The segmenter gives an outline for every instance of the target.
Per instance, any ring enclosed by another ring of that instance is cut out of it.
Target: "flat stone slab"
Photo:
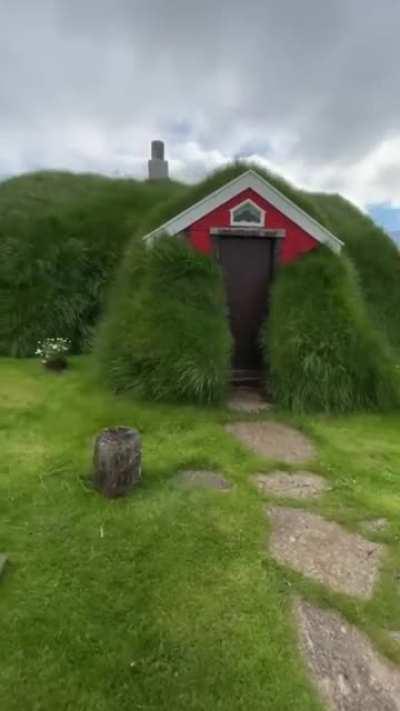
[[[0,578],[4,570],[8,559],[6,555],[2,553],[0,553]]]
[[[190,489],[201,488],[212,489],[224,491],[228,491],[232,488],[232,484],[216,472],[204,470],[184,470],[186,471],[179,472],[175,480],[182,488]]]
[[[253,412],[255,414],[262,411],[271,409],[272,405],[265,400],[257,389],[248,387],[238,387],[233,390],[228,402],[228,407],[230,410],[252,414]]]
[[[315,457],[316,452],[313,444],[304,434],[286,425],[271,421],[266,422],[243,422],[226,425],[226,431],[234,435],[241,442],[259,455],[272,459],[290,463],[299,463],[307,461]]]
[[[288,566],[337,592],[369,599],[372,595],[375,582],[378,575],[379,566],[385,547],[367,540],[357,534],[350,533],[335,522],[327,521],[319,515],[296,509],[280,507],[271,507],[266,511],[273,527],[270,542],[272,556],[279,562]]]
[[[377,518],[376,519],[372,519],[361,522],[360,526],[363,532],[367,534],[372,534],[382,532],[388,528],[389,524],[386,518]]]
[[[292,498],[301,500],[317,498],[330,488],[327,483],[322,477],[306,471],[298,471],[291,473],[278,470],[267,474],[258,474],[253,477],[254,482],[258,489],[263,493],[283,498]]]
[[[398,711],[400,707],[400,669],[388,661],[374,650],[368,637],[335,612],[320,609],[301,600],[295,603],[295,615],[298,627],[301,650],[312,678],[320,693],[321,699],[330,711]]]

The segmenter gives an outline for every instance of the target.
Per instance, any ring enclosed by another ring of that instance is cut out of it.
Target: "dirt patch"
[[[259,422],[235,423],[226,426],[226,430],[235,436],[244,444],[258,454],[274,460],[279,460],[289,463],[300,463],[312,459],[316,454],[314,446],[308,438],[300,432],[288,426],[275,422],[269,421],[267,422]]]
[[[400,707],[400,670],[377,653],[366,636],[353,626],[349,625],[338,613],[317,608],[303,601],[297,601],[295,605],[295,615],[299,630],[300,646],[313,679],[327,708],[333,711],[398,711]]]
[[[388,635],[392,640],[393,641],[397,643],[400,643],[400,631],[396,630],[392,630],[387,632]]]
[[[298,471],[291,473],[277,470],[266,475],[262,474],[256,475],[253,479],[258,489],[263,493],[279,497],[299,499],[314,499],[329,489],[327,482],[321,477],[306,471]]]
[[[175,479],[176,482],[183,488],[189,489],[202,488],[212,489],[224,491],[229,491],[233,485],[219,474],[211,471],[201,470],[186,470],[179,473]]]
[[[367,599],[372,596],[381,558],[384,551],[384,546],[367,540],[357,534],[349,533],[337,523],[325,520],[319,515],[299,510],[274,506],[266,511],[272,525],[270,544],[272,555],[278,561],[338,592],[361,597]]]
[[[385,531],[388,527],[388,521],[384,518],[378,518],[374,519],[368,520],[361,522],[360,526],[362,530],[365,534],[372,534],[381,532]]]
[[[0,553],[0,578],[5,568],[7,561],[7,556],[4,554]]]
[[[243,386],[234,388],[228,401],[228,407],[230,410],[252,414],[256,414],[262,411],[271,409],[272,405],[265,400],[259,390],[252,388]]]

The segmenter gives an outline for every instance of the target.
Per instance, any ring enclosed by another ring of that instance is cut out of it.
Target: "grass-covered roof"
[[[276,174],[265,170],[256,165],[240,162],[227,166],[212,173],[202,181],[174,195],[145,214],[142,220],[138,222],[133,234],[137,238],[147,234],[244,172],[251,168],[257,172],[301,208],[345,243],[344,253],[350,257],[356,267],[370,314],[378,327],[384,331],[393,346],[400,349],[400,257],[397,247],[383,230],[374,223],[372,219],[341,195],[307,191],[295,187]]]

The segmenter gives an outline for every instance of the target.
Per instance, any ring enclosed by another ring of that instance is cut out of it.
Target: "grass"
[[[297,412],[348,412],[356,410],[390,410],[399,405],[400,382],[391,349],[371,322],[359,286],[355,270],[348,259],[334,255],[328,249],[320,249],[281,269],[273,286],[270,316],[263,329],[264,347],[275,397],[282,407]]]
[[[297,653],[290,609],[292,597],[299,592],[321,604],[333,605],[368,632],[381,650],[400,663],[399,652],[381,630],[400,628],[400,600],[396,579],[399,570],[400,502],[398,479],[400,415],[360,415],[341,417],[300,418],[293,422],[313,435],[321,455],[314,468],[330,478],[333,488],[320,502],[308,506],[356,530],[361,519],[383,515],[391,522],[389,531],[376,537],[387,542],[391,553],[374,600],[366,603],[335,595],[275,564],[265,551],[266,524],[263,513],[263,503],[248,477],[256,471],[267,471],[277,464],[251,455],[223,431],[223,423],[233,417],[222,408],[173,407],[114,396],[93,380],[91,358],[74,359],[70,371],[60,376],[43,371],[36,361],[0,360],[0,550],[9,551],[10,564],[0,583],[0,707],[12,711],[67,709],[78,711],[170,710],[219,710],[322,711]],[[143,486],[126,500],[106,501],[87,486],[94,435],[103,427],[115,424],[134,425],[141,431],[144,444]],[[183,467],[215,468],[236,484],[233,492],[183,491],[172,484],[175,473]]]
[[[189,248],[186,243],[173,237],[164,237],[150,250],[136,244],[127,252],[96,340],[95,350],[103,378],[117,392],[128,390],[151,400],[176,402],[205,403],[221,401],[226,392],[230,374],[231,338],[226,312],[222,275],[215,262],[207,256]]]
[[[76,175],[62,172],[51,171],[31,174],[11,179],[0,184],[0,355],[29,356],[34,354],[38,340],[48,337],[67,336],[72,342],[75,353],[87,348],[94,327],[101,313],[106,290],[139,215],[142,217],[155,206],[186,189],[173,181],[152,183],[128,179],[113,179],[95,175]]]

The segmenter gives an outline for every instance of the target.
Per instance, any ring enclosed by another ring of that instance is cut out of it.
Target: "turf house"
[[[206,180],[155,209],[137,227],[119,270],[97,338],[96,349],[103,375],[115,390],[129,390],[150,399],[207,402],[222,401],[230,382],[261,381],[280,406],[295,411],[348,411],[361,408],[379,409],[396,406],[398,389],[394,355],[398,329],[398,317],[387,310],[388,300],[382,277],[384,272],[393,286],[398,276],[398,256],[388,237],[365,216],[339,196],[313,195],[295,189],[276,176],[242,165],[233,165],[216,173]],[[382,274],[372,275],[369,260],[373,244],[381,250]],[[400,298],[398,282],[390,298]]]
[[[341,196],[303,191],[257,166],[236,163],[217,170],[194,187],[170,180],[162,144],[154,142],[148,181],[46,171],[13,178],[0,184],[0,355],[27,357],[34,355],[39,340],[49,337],[69,338],[74,353],[93,352],[92,361],[103,379],[114,390],[153,400],[208,403],[223,402],[232,381],[259,381],[280,408],[296,411],[344,412],[359,409],[386,409],[397,406],[400,339],[400,262],[397,247],[373,221]]]

